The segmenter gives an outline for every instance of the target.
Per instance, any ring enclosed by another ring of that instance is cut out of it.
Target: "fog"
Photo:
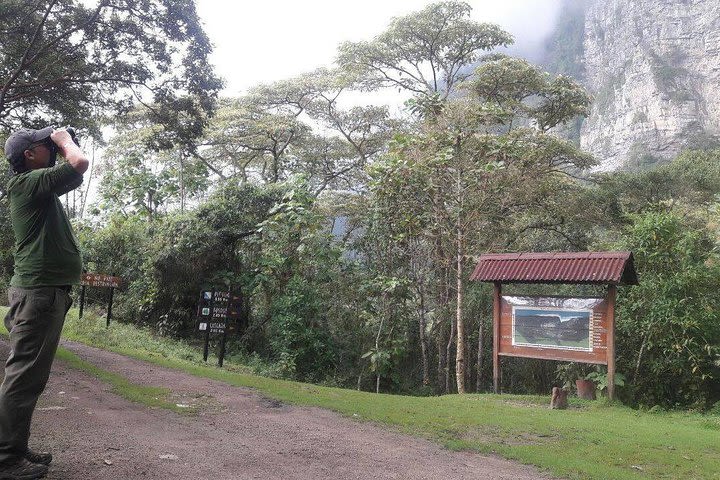
[[[469,1],[473,9],[472,17],[476,20],[496,23],[515,36],[515,44],[504,51],[515,56],[521,56],[533,62],[540,62],[543,58],[545,41],[553,30],[559,13],[564,0],[506,0],[502,2],[495,2],[487,0]]]
[[[257,84],[276,81],[332,64],[339,44],[344,41],[370,40],[386,28],[392,17],[407,15],[422,9],[432,2],[413,0],[366,0],[362,2],[349,2],[345,0],[306,0],[301,2],[284,0],[265,0],[261,2],[238,2],[227,0],[197,0],[197,8],[208,35],[216,47],[211,59],[220,75],[227,80],[226,95],[235,95]],[[486,0],[474,0],[467,2],[473,7],[472,18],[477,21],[497,23],[515,36],[516,44],[507,52],[536,61],[542,58],[542,44],[551,31],[563,0],[505,0],[501,2]]]

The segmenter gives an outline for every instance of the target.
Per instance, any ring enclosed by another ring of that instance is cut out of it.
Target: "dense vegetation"
[[[565,76],[552,76],[525,61],[491,53],[513,39],[497,26],[471,21],[466,3],[442,2],[410,16],[394,19],[386,31],[371,41],[341,44],[336,67],[257,87],[245,95],[208,104],[216,85],[204,85],[203,101],[192,100],[199,92],[185,91],[187,104],[205,108],[200,124],[156,115],[166,96],[106,120],[115,132],[97,169],[99,199],[86,206],[83,197],[66,198],[69,212],[74,215],[89,270],[122,275],[128,286],[116,295],[115,315],[125,322],[148,326],[165,335],[194,338],[196,298],[203,287],[232,288],[244,294],[241,330],[230,342],[230,354],[267,375],[370,390],[423,394],[488,390],[491,373],[491,302],[486,286],[466,283],[476,255],[491,251],[627,249],[634,251],[641,286],[621,289],[618,314],[618,367],[628,384],[618,392],[629,405],[708,408],[720,400],[720,324],[718,320],[717,195],[720,191],[720,150],[688,151],[667,165],[637,173],[587,174],[594,160],[554,132],[589,113],[590,98],[578,83]],[[521,393],[546,392],[557,379],[555,363],[512,358],[503,365],[503,390]],[[390,86],[410,98],[399,118],[384,106],[358,104],[356,92],[374,92]],[[6,227],[1,239],[5,282],[9,279],[11,240]]]

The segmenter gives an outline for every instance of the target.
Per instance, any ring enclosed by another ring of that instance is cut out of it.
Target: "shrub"
[[[666,407],[687,406],[707,409],[720,398],[720,323],[717,316],[720,311],[720,265],[713,249],[714,244],[706,228],[696,226],[675,214],[664,212],[649,212],[632,216],[622,246],[633,252],[640,281],[639,286],[621,289],[618,304],[618,370],[629,373],[629,385],[628,394],[632,403],[648,406],[658,405]]]

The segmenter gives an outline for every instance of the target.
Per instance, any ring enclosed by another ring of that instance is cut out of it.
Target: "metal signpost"
[[[122,278],[104,274],[92,273],[83,273],[81,276],[81,288],[79,312],[79,318],[82,318],[84,307],[86,287],[93,287],[110,288],[110,294],[107,311],[106,324],[106,328],[109,327],[112,313],[112,305],[114,294],[114,289],[120,287],[122,284]]]
[[[227,335],[228,331],[236,328],[237,321],[241,315],[241,311],[242,299],[240,294],[230,291],[218,291],[213,289],[201,291],[200,298],[197,311],[198,321],[198,330],[204,333],[204,345],[203,360],[207,361],[209,350],[209,339],[211,333],[222,333],[220,352],[218,358],[218,365],[222,368],[225,352]],[[230,323],[229,320],[235,320]]]

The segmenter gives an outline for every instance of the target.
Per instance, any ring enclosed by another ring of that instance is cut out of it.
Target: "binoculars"
[[[50,150],[51,154],[49,163],[48,167],[53,167],[56,163],[58,150],[57,146],[50,137],[47,137],[46,142],[47,145]],[[78,146],[80,146],[78,137],[74,128],[70,126],[65,127],[65,129],[70,135],[74,143]]]

